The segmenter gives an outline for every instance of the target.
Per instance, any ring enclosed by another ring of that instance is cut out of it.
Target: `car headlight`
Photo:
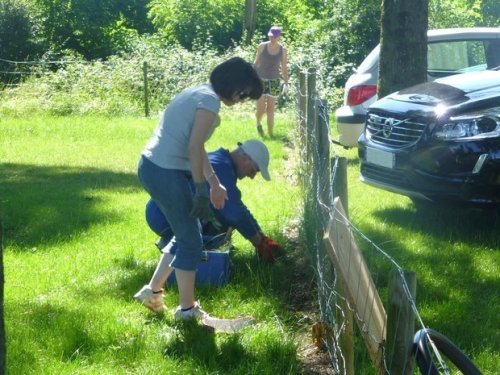
[[[495,108],[486,112],[463,115],[455,117],[452,117],[447,121],[437,127],[433,137],[443,140],[455,140],[473,138],[487,138],[500,136],[500,108]]]

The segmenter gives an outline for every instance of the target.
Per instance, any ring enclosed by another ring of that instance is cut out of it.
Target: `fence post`
[[[329,156],[330,152],[329,126],[327,113],[329,112],[325,100],[317,99],[318,116],[317,123],[317,140],[319,160],[318,164],[319,172],[319,191],[321,200],[323,205],[329,208],[331,204],[330,193],[330,171],[329,164],[330,158]],[[325,223],[329,222],[325,219]]]
[[[305,122],[307,107],[307,100],[306,73],[302,70],[299,74],[299,85],[297,94],[298,96],[297,100],[298,104],[299,124],[298,123],[299,129],[299,134],[301,145],[302,150],[305,145]]]
[[[339,363],[341,369],[341,373],[348,375],[355,375],[354,352],[354,328],[353,313],[351,310],[347,301],[343,299],[338,299],[338,304],[344,316],[338,316],[341,314],[337,314],[337,319],[343,319],[344,328],[341,332],[340,340],[340,346],[343,356],[344,361]],[[342,281],[337,278],[337,284],[336,289],[338,293],[346,298],[347,293],[347,288]]]
[[[314,68],[310,68],[307,73],[307,103],[306,114],[307,118],[306,123],[306,146],[307,160],[310,160],[311,156],[314,151],[313,146],[315,141],[313,138],[315,131],[317,119],[316,102],[314,99],[316,92],[316,71]]]
[[[332,165],[334,169],[332,172],[332,177],[335,172],[335,178],[333,182],[333,197],[337,196],[339,197],[347,217],[348,217],[349,213],[348,208],[348,197],[347,164],[347,159],[344,157],[338,157],[332,160]]]
[[[144,96],[145,116],[149,117],[149,101],[148,82],[148,77],[147,79],[148,73],[148,66],[146,61],[144,61],[143,64],[143,78]]]
[[[344,328],[341,333],[340,340],[340,345],[344,358],[344,362],[340,364],[342,372],[347,375],[355,375],[354,352],[354,320],[353,313],[347,301],[347,286],[340,281],[337,276],[337,280],[336,291],[346,299],[338,299],[339,306],[343,316],[338,316],[337,319],[343,319],[344,324]],[[344,157],[337,157],[331,159],[332,176],[335,176],[332,186],[333,190],[332,194],[334,199],[338,196],[347,218],[348,217],[347,194],[347,159]]]
[[[388,298],[387,325],[387,344],[385,354],[385,362],[387,366],[387,371],[391,374],[412,374],[413,366],[412,346],[414,333],[414,315],[410,298],[414,300],[416,293],[416,277],[414,272],[405,270],[401,272],[398,270],[392,270],[389,282],[388,290],[389,294]]]

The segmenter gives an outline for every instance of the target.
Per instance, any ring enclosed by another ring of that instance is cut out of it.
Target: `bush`
[[[26,113],[46,112],[59,115],[100,113],[112,115],[123,114],[144,114],[144,76],[143,65],[147,63],[148,71],[149,105],[152,113],[163,109],[172,96],[188,86],[208,81],[211,70],[219,63],[230,56],[237,55],[250,60],[253,55],[240,48],[232,48],[220,56],[216,51],[205,46],[197,46],[196,52],[190,52],[177,44],[165,44],[155,37],[144,37],[136,39],[130,53],[110,57],[105,61],[98,60],[89,62],[73,54],[60,57],[60,61],[32,66],[32,74],[18,86],[0,91],[0,113],[15,115]]]
[[[7,60],[24,60],[26,56],[33,56],[37,54],[37,47],[33,40],[34,30],[34,23],[30,16],[29,8],[23,2],[12,0],[0,0],[0,58]],[[0,82],[8,83],[17,82],[21,76],[17,73],[22,73],[25,67],[22,65],[12,65],[5,61],[0,59]]]

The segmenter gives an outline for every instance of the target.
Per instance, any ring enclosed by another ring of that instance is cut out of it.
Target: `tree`
[[[256,18],[256,0],[246,0],[245,3],[245,17],[244,28],[246,32],[247,37],[246,38],[246,42],[248,45],[251,41],[255,30]]]
[[[202,44],[224,51],[242,40],[243,29],[249,29],[245,22],[245,5],[250,8],[256,7],[251,21],[256,23],[254,30],[257,38],[267,38],[267,32],[272,25],[278,25],[283,27],[287,43],[294,41],[301,35],[320,14],[316,9],[324,8],[323,1],[314,0],[192,0],[152,0],[149,5],[150,9],[149,15],[158,32],[166,41],[178,43],[189,50],[197,48]]]
[[[481,12],[483,16],[484,20],[484,24],[487,26],[498,26],[498,21],[500,13],[500,2],[497,0],[482,0],[481,7]]]
[[[37,47],[34,41],[34,26],[28,7],[23,2],[12,0],[0,0],[0,58],[3,59],[0,63],[0,81],[7,82],[19,80],[20,76],[16,75],[22,67],[10,64],[3,60],[19,61],[24,60],[29,56],[34,57],[37,53]]]
[[[480,3],[487,0],[429,0],[429,29],[463,27],[472,27],[481,25],[482,15],[480,9],[481,8]]]
[[[305,42],[311,45],[311,39],[323,51],[322,63],[328,65],[324,68],[331,73],[331,85],[338,87],[343,87],[347,78],[352,74],[352,69],[360,64],[369,52],[379,43],[380,33],[380,0],[328,0],[328,7],[323,11],[319,21],[320,25],[319,29],[314,35],[310,35]]]
[[[233,41],[240,42],[243,31],[244,4],[239,0],[171,0],[167,1],[161,0],[152,0],[150,4],[150,17],[159,34],[168,42],[178,43],[190,51],[201,44],[208,44],[220,50],[224,50],[232,45]]]
[[[383,0],[381,20],[381,46],[379,72],[378,96],[382,97],[401,89],[427,80],[427,40],[428,18],[428,0]]]
[[[46,49],[57,52],[71,50],[83,55],[88,59],[103,58],[118,52],[114,43],[117,33],[122,32],[126,33],[133,30],[137,33],[149,32],[153,30],[152,26],[147,17],[147,6],[148,0],[109,0],[105,1],[95,0],[34,0],[39,16],[43,20],[41,33],[46,45]]]

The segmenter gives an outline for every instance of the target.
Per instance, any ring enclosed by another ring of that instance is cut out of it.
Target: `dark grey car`
[[[361,162],[361,180],[374,186],[418,199],[434,201],[449,201],[488,204],[500,202],[500,70],[494,69],[456,75],[411,87],[390,95],[377,101],[369,108],[364,132],[359,139],[359,155]]]

